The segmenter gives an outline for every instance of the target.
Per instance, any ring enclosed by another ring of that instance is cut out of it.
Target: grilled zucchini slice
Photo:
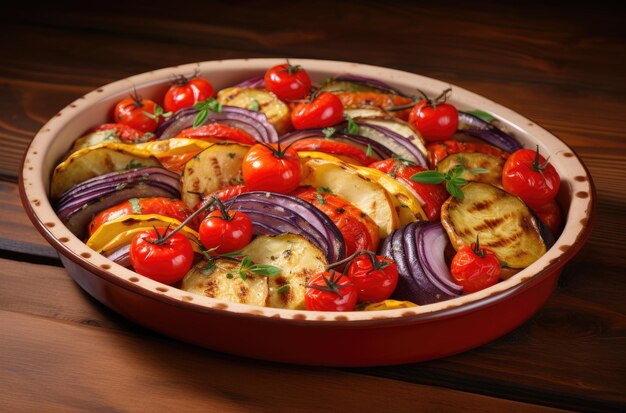
[[[274,126],[279,136],[291,130],[290,111],[289,107],[276,96],[272,93],[263,89],[249,88],[232,87],[218,91],[217,98],[221,104],[239,107],[246,109],[260,111],[266,115],[268,122]]]
[[[314,275],[324,271],[327,263],[323,252],[302,236],[294,234],[283,234],[281,235],[263,235],[256,238],[242,250],[243,254],[251,258],[254,263],[272,265],[282,269],[281,274],[267,278],[269,290],[269,295],[267,305],[271,307],[294,309],[305,309],[304,297],[307,282]]]
[[[454,167],[458,165],[463,165],[464,171],[460,177],[471,182],[478,182],[487,183],[496,186],[501,187],[501,176],[505,160],[499,157],[477,152],[472,153],[460,153],[449,155],[438,163],[436,168],[439,172],[446,173]],[[483,173],[472,173],[476,169],[483,169],[488,172]]]
[[[184,166],[182,176],[182,186],[181,191],[183,200],[187,206],[193,209],[200,200],[203,195],[207,195],[227,186],[233,185],[241,182],[242,178],[241,168],[243,160],[250,146],[234,143],[221,142],[216,143],[205,149],[189,160]]]
[[[182,289],[194,293],[233,302],[292,309],[305,309],[304,299],[306,284],[311,277],[325,270],[327,263],[323,252],[302,236],[294,234],[283,234],[281,235],[259,235],[249,244],[241,250],[241,254],[250,258],[254,264],[266,264],[275,266],[283,270],[280,274],[268,277],[248,274],[244,281],[239,275],[239,263],[231,260],[223,259],[216,259],[213,266],[204,261],[195,266],[182,280]]]
[[[125,149],[125,145],[121,144],[107,146],[87,147],[75,152],[55,168],[52,178],[51,183],[50,195],[53,200],[57,199],[62,193],[76,185],[89,179],[112,172],[154,166],[161,166],[160,162],[148,153],[143,153],[133,152]]]
[[[238,273],[240,263],[225,259],[217,259],[211,266],[205,261],[201,261],[191,269],[183,279],[181,288],[186,291],[193,293],[231,302],[265,306],[268,298],[268,284],[265,276],[248,275],[245,280],[240,277]]]
[[[492,185],[474,182],[466,185],[462,188],[464,195],[463,200],[451,197],[443,204],[441,214],[441,221],[448,234],[453,246],[457,250],[476,241],[476,236],[480,235],[480,244],[493,250],[499,259],[512,268],[520,269],[529,266],[545,253],[547,248],[540,234],[539,224],[527,206],[517,197]]]

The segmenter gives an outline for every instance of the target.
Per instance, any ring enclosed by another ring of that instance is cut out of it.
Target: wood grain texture
[[[0,405],[3,411],[95,411],[116,410],[120,405],[129,411],[145,412],[162,411],[166,409],[216,411],[363,411],[362,405],[377,411],[386,411],[392,398],[395,411],[419,411],[550,412],[559,410],[425,385],[417,385],[330,369],[308,368],[245,360],[197,348],[139,329],[94,302],[73,283],[62,269],[0,259],[0,265],[7,270],[1,277],[7,288],[0,290],[0,329],[4,332],[0,341],[0,383],[6,391]],[[7,291],[24,291],[23,295],[8,295]],[[57,386],[60,379],[64,386]]]
[[[626,143],[626,87],[623,66],[626,61],[626,26],[621,13],[599,1],[582,7],[553,5],[531,0],[516,5],[478,0],[474,2],[347,1],[291,2],[278,6],[274,1],[206,2],[163,8],[142,0],[126,4],[123,10],[75,1],[51,3],[33,9],[13,2],[0,12],[0,140],[3,152],[0,162],[0,311],[0,381],[9,397],[0,398],[0,411],[151,411],[178,408],[232,411],[358,410],[356,402],[371,409],[407,411],[549,411],[549,406],[580,411],[626,411],[626,283],[623,277],[626,261]],[[588,166],[597,188],[597,222],[589,241],[564,271],[556,291],[536,316],[510,334],[472,351],[441,360],[391,367],[359,369],[308,369],[242,359],[192,347],[158,335],[126,321],[84,294],[58,265],[55,252],[29,223],[18,200],[16,183],[23,152],[35,132],[60,109],[98,86],[138,73],[194,61],[265,56],[287,56],[352,61],[392,67],[439,79],[482,95],[526,116],[568,143]]]
[[[31,255],[56,259],[58,255],[54,249],[47,242],[39,232],[35,229],[25,212],[20,200],[18,187],[16,183],[0,180],[0,250],[15,253],[22,253]]]
[[[468,353],[431,362],[389,367],[345,370],[420,384],[439,386],[475,393],[573,409],[583,406],[593,406],[598,410],[616,408],[624,403],[626,385],[620,379],[626,370],[626,363],[622,356],[625,339],[626,321],[623,299],[626,289],[622,286],[609,297],[602,291],[592,292],[594,283],[580,278],[572,278],[568,267],[557,290],[542,310],[520,328],[496,341]],[[91,299],[76,286],[63,269],[1,260],[0,266],[5,269],[2,279],[4,288],[0,293],[0,309],[54,319],[79,325],[90,325],[154,338],[158,335],[132,325]],[[614,270],[606,282],[619,286],[622,274]],[[24,274],[39,274],[35,277],[25,277]],[[567,343],[567,351],[562,350],[563,343]]]

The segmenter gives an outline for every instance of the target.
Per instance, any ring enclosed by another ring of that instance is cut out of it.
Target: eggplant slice
[[[511,268],[524,268],[530,265],[546,253],[547,248],[540,232],[540,225],[530,210],[521,199],[503,190],[491,185],[482,183],[470,183],[462,188],[464,195],[463,201],[451,196],[442,206],[442,223],[448,234],[453,246],[457,250],[476,241],[478,235],[480,239],[480,245],[492,249],[501,261]]]

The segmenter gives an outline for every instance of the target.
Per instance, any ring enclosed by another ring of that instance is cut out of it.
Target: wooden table
[[[210,5],[184,2],[161,8],[151,2],[128,2],[118,5],[91,1],[80,9],[56,2],[37,8],[4,5],[0,18],[0,135],[2,156],[0,160],[0,380],[0,411],[273,411],[551,411],[557,409],[589,411],[626,411],[626,189],[626,140],[625,23],[622,15],[595,2],[582,10],[522,1],[515,10],[504,5],[475,2],[291,2],[283,6],[269,1],[253,2],[233,1]],[[53,250],[29,223],[17,197],[17,176],[24,148],[44,122],[72,100],[99,86],[130,75],[172,65],[202,60],[289,56],[365,62],[405,70],[447,81],[485,96],[527,116],[571,145],[590,169],[598,191],[597,223],[589,242],[564,271],[556,291],[537,315],[508,335],[472,351],[440,360],[390,367],[349,369],[309,368],[249,360],[201,349],[152,333],[117,316],[84,293],[66,274]]]

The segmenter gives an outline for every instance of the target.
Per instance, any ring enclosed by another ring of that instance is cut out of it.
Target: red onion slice
[[[118,264],[127,268],[132,268],[130,257],[130,244],[126,244],[121,247],[109,252],[107,251],[103,251],[102,254],[106,257]]]
[[[260,75],[255,76],[241,82],[233,86],[236,87],[243,88],[247,88],[264,89],[265,87],[264,74],[260,74]]]
[[[483,120],[469,113],[459,111],[459,124],[458,129],[461,130],[470,135],[481,139],[494,146],[505,151],[512,153],[522,148],[522,145],[512,136],[498,128],[494,125]]]
[[[419,261],[424,271],[434,286],[451,297],[455,297],[463,294],[463,288],[459,285],[453,282],[448,266],[445,260],[444,254],[445,248],[448,242],[448,237],[442,225],[437,222],[426,223],[421,225],[421,230],[416,232],[416,240],[418,248],[418,255]]]
[[[223,105],[221,112],[208,111],[208,122],[226,123],[239,128],[243,130],[259,142],[270,143],[274,143],[278,142],[278,135],[275,128],[268,122],[267,117],[263,113],[232,106]],[[183,130],[193,126],[194,120],[198,112],[195,108],[191,107],[178,111],[172,118],[160,125],[157,129],[156,134],[159,140],[169,139],[175,137]]]
[[[161,168],[155,167],[107,174],[95,177],[79,184],[64,193],[55,208],[58,216],[65,224],[70,231],[81,239],[86,232],[86,227],[89,221],[100,212],[106,209],[132,198],[157,197],[163,197],[180,198],[180,180],[179,175]]]
[[[266,192],[250,192],[239,195],[224,202],[225,206],[233,210],[240,210],[247,213],[250,217],[255,231],[264,231],[273,230],[275,234],[286,232],[292,232],[304,236],[321,249],[325,254],[329,263],[337,262],[345,257],[345,245],[342,234],[334,223],[320,210],[299,198],[288,195]]]
[[[422,230],[422,225],[418,223],[412,223],[407,226],[403,239],[403,245],[411,263],[410,269],[413,280],[418,287],[418,294],[415,302],[422,305],[441,301],[452,298],[456,296],[448,293],[432,281],[433,277],[428,274],[421,263],[418,245],[418,235]]]
[[[425,157],[415,144],[410,139],[382,126],[370,124],[365,121],[356,120],[356,122],[359,127],[359,134],[374,140],[382,144],[403,158],[412,161],[421,166],[427,167],[428,163]]]
[[[419,287],[415,282],[412,276],[408,258],[402,242],[404,237],[405,227],[397,230],[390,234],[385,240],[390,255],[396,264],[398,271],[398,282],[392,297],[396,299],[410,301],[419,304],[421,292]]]

